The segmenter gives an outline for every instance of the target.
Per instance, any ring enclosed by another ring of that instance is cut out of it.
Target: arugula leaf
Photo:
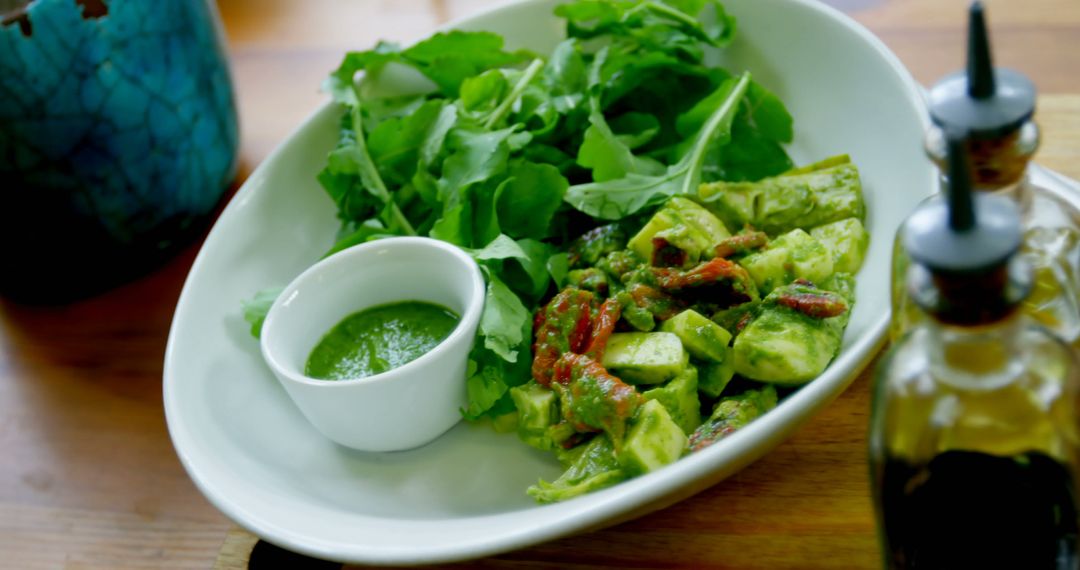
[[[468,247],[472,245],[471,232],[468,225],[473,213],[471,199],[461,199],[455,204],[447,203],[439,218],[433,224],[428,236],[459,246]]]
[[[480,332],[484,339],[484,347],[508,362],[517,362],[522,342],[525,338],[523,331],[529,321],[530,314],[521,301],[493,272],[486,270],[487,284],[484,309],[479,326]]]
[[[594,112],[589,115],[590,126],[585,132],[583,141],[578,153],[577,164],[592,170],[593,180],[599,182],[621,178],[630,173],[656,175],[664,172],[665,166],[653,159],[633,155],[629,147],[613,133],[600,112]]]
[[[452,31],[437,34],[405,50],[401,54],[407,63],[411,64],[437,84],[444,95],[451,97],[457,97],[461,85],[467,78],[472,77],[484,71],[519,64],[530,59],[530,54],[523,52],[510,53],[503,51],[504,41],[500,35],[489,32],[474,32]]]
[[[655,115],[639,112],[630,112],[612,119],[609,124],[617,139],[628,148],[632,150],[645,145],[655,138],[661,128],[659,120]]]
[[[755,181],[783,173],[794,167],[794,163],[780,144],[774,140],[766,137],[752,126],[744,118],[737,116],[732,126],[731,143],[717,149],[712,149],[702,170],[702,180],[708,182],[721,180],[728,181]]]
[[[456,124],[458,120],[457,106],[447,105],[441,109],[439,114],[428,130],[424,139],[421,143],[419,157],[423,165],[428,166],[433,165],[442,152],[446,138],[449,132]]]
[[[457,128],[450,130],[448,143],[454,152],[445,159],[443,166],[443,178],[440,182],[440,198],[445,200],[447,195],[472,184],[485,181],[506,170],[510,152],[509,138],[518,129],[517,125],[491,132],[475,129]]]
[[[556,251],[552,245],[534,239],[522,239],[517,242],[520,250],[527,255],[520,257],[516,257],[505,264],[502,273],[506,283],[514,290],[523,295],[532,302],[539,300],[548,290],[551,280],[547,267],[548,260]]]
[[[527,259],[528,255],[517,242],[505,234],[501,234],[483,248],[477,249],[464,248],[472,258],[478,261],[500,260],[512,258]]]
[[[552,220],[562,202],[569,184],[566,178],[554,166],[515,159],[510,165],[507,182],[496,194],[496,207],[500,226],[504,232],[515,238],[533,238],[540,239],[547,237]]]
[[[342,141],[336,149],[330,153],[327,166],[319,176],[319,181],[338,206],[340,215],[344,219],[356,219],[358,212],[368,212],[374,205],[363,197],[356,190],[358,186],[352,178],[358,177],[360,187],[372,196],[382,205],[395,226],[401,228],[406,235],[415,235],[415,231],[392,198],[367,149],[366,139],[362,127],[361,108],[358,101],[351,109],[350,115],[352,131],[344,132]]]
[[[750,121],[757,129],[764,138],[783,143],[790,143],[793,139],[793,119],[780,99],[775,95],[757,82],[752,82],[747,92],[746,99],[746,106]]]
[[[589,38],[611,30],[618,26],[624,12],[622,5],[611,2],[599,0],[577,0],[579,1],[558,5],[553,13],[567,21],[567,35],[572,38]]]
[[[531,141],[541,138],[546,138],[556,134],[562,118],[561,112],[557,106],[550,92],[534,82],[526,86],[517,104],[511,110],[509,122],[523,124],[526,130],[531,136]]]
[[[272,287],[261,290],[254,295],[252,299],[242,301],[243,318],[251,325],[250,332],[253,337],[260,338],[262,325],[268,313],[274,302],[284,289],[283,287]]]
[[[393,43],[380,41],[373,50],[347,53],[339,67],[329,75],[322,85],[323,91],[328,92],[334,101],[353,106],[357,101],[357,96],[354,86],[356,74],[362,70],[370,70],[381,67],[390,62],[400,60],[400,47]]]
[[[530,372],[531,362],[527,359],[520,359],[514,363],[508,362],[478,344],[474,346],[469,358],[466,376],[467,408],[460,410],[466,419],[475,420],[484,417],[496,417],[513,411],[515,407],[509,396],[508,388],[523,384],[531,377]]]
[[[669,167],[666,174],[651,176],[630,172],[624,177],[612,180],[572,186],[568,189],[565,199],[571,206],[591,216],[612,220],[632,214],[647,206],[657,203],[671,196],[694,193],[701,180],[701,169],[705,161],[707,149],[717,135],[730,131],[732,120],[750,81],[749,73],[744,73],[737,82],[730,81],[720,88],[726,92],[722,102],[696,136],[692,147],[678,163]]]
[[[471,420],[475,420],[488,414],[489,410],[506,394],[509,388],[505,382],[501,364],[497,361],[492,362],[489,358],[482,366],[477,360],[470,359],[467,370],[466,389],[468,406],[461,411],[464,417]]]
[[[792,118],[780,100],[773,94],[756,82],[751,82],[741,107],[733,121],[729,143],[725,145],[715,145],[711,150],[702,171],[703,181],[754,181],[779,174],[793,167],[793,163],[781,145],[791,141],[793,137]],[[702,120],[701,116],[709,111],[717,103],[711,95],[693,109],[680,117],[677,122],[681,132],[692,132]]]
[[[587,84],[587,67],[579,41],[573,37],[559,43],[553,51],[547,62],[543,72],[544,84],[551,96],[553,105],[559,113],[565,114],[577,108],[583,100]]]
[[[377,207],[377,200],[369,193],[363,189],[355,162],[351,157],[353,143],[346,141],[328,155],[327,164],[317,176],[318,181],[336,205],[339,218],[345,220],[364,219],[374,214]]]
[[[514,78],[514,84],[510,92],[488,116],[484,118],[483,123],[484,128],[490,129],[501,122],[510,112],[513,105],[518,102],[528,86],[539,73],[542,69],[543,63],[542,59],[537,58],[533,60],[529,66],[517,77]]]
[[[367,138],[368,149],[372,162],[377,165],[384,181],[394,185],[403,185],[413,177],[418,163],[420,150],[427,140],[430,132],[442,114],[443,109],[446,105],[444,100],[431,100],[423,104],[411,114],[405,117],[388,119],[371,131]]]
[[[736,21],[734,17],[728,14],[721,3],[715,0],[665,0],[665,3],[686,14],[697,15],[697,24],[713,46],[720,47],[726,46],[734,37],[736,30]]]
[[[677,116],[675,122],[676,132],[684,139],[688,139],[696,133],[707,123],[709,119],[724,102],[730,93],[726,79],[724,84],[705,97],[700,99],[692,108]]]
[[[385,237],[391,237],[395,235],[381,224],[378,220],[366,220],[352,231],[339,238],[331,248],[321,258],[325,258],[336,253],[357,245]]]
[[[548,271],[552,278],[555,282],[557,287],[562,288],[566,282],[569,271],[569,257],[567,253],[562,252],[550,256],[546,264]]]
[[[506,74],[503,70],[494,69],[466,79],[461,83],[459,99],[464,110],[477,115],[486,115],[492,113],[510,89]]]

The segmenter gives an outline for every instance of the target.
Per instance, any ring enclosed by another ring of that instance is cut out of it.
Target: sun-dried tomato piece
[[[766,246],[769,240],[766,233],[758,231],[750,231],[723,239],[715,246],[714,250],[716,257],[724,258],[728,258],[735,255],[742,255]]]
[[[715,258],[686,271],[667,268],[653,268],[652,272],[659,286],[665,291],[695,301],[713,302],[728,306],[749,301],[757,297],[757,290],[751,277],[743,267],[726,259]]]
[[[673,296],[651,286],[639,283],[631,286],[628,291],[635,305],[649,311],[657,320],[666,320],[673,317],[684,309],[685,305]]]
[[[813,318],[823,319],[843,315],[848,309],[847,304],[841,298],[834,294],[822,291],[802,291],[792,290],[779,293],[774,299],[777,304],[790,308]]]
[[[592,293],[574,288],[567,288],[556,295],[541,311],[535,320],[532,373],[534,379],[543,386],[550,383],[554,364],[565,352],[582,352],[588,341],[592,330],[591,310],[593,297]]]
[[[555,365],[553,387],[559,392],[563,417],[579,432],[605,431],[617,445],[625,433],[626,425],[643,401],[643,397],[635,389],[607,371],[600,363],[586,355],[565,353]]]
[[[616,299],[612,298],[606,300],[601,306],[594,320],[590,340],[585,349],[585,354],[598,361],[602,360],[606,345],[621,315],[622,309],[620,304]]]
[[[666,239],[662,237],[656,237],[652,238],[653,250],[652,258],[649,263],[655,267],[682,267],[687,261],[689,257],[687,252],[672,244]]]

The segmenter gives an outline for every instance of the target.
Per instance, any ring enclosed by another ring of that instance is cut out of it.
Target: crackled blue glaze
[[[16,225],[20,233],[0,229],[0,239],[21,238],[23,248],[47,241],[54,251],[75,240],[88,239],[84,248],[103,247],[119,263],[138,261],[130,258],[169,249],[187,229],[211,212],[236,171],[237,128],[232,89],[214,7],[203,0],[35,0],[19,15],[8,14],[0,31],[0,223]],[[31,263],[34,258],[0,243],[5,257]],[[78,235],[58,240],[59,224],[76,227]]]

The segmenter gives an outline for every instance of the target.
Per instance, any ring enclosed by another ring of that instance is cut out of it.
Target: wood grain
[[[24,307],[0,300],[0,568],[244,568],[255,538],[233,526],[204,500],[184,473],[170,444],[162,412],[161,365],[172,310],[198,246],[194,246],[152,274],[93,299],[61,307]],[[603,567],[730,568],[874,568],[877,558],[866,485],[864,454],[868,380],[864,378],[771,455],[720,485],[669,509],[611,528],[452,568],[599,568]],[[325,99],[316,88],[345,50],[367,48],[380,38],[407,43],[425,36],[437,25],[496,3],[482,0],[218,0],[227,33],[242,125],[241,179]],[[1070,94],[1042,97],[1039,112],[1044,142],[1039,161],[1074,177],[1080,176],[1080,2],[1075,0],[987,0],[998,62],[1025,70],[1045,93]],[[964,0],[829,0],[879,35],[923,83],[961,65]]]

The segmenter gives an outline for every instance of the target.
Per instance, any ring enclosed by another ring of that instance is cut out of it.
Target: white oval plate
[[[561,473],[557,461],[520,443],[514,435],[462,423],[432,444],[409,452],[368,454],[346,450],[321,437],[303,418],[263,362],[240,312],[240,302],[264,287],[285,284],[319,258],[331,244],[337,227],[334,206],[314,179],[336,141],[339,110],[329,103],[315,113],[255,170],[220,217],[193,266],[177,306],[164,364],[164,401],[170,433],[182,463],[199,488],[214,505],[241,526],[280,546],[322,558],[368,564],[419,564],[491,555],[639,515],[699,492],[763,455],[845,388],[880,346],[888,320],[888,276],[892,237],[901,219],[936,186],[934,171],[920,149],[926,113],[919,89],[898,60],[871,34],[841,14],[811,0],[725,0],[729,11],[740,19],[737,40],[724,52],[725,64],[735,71],[746,69],[785,101],[795,118],[796,140],[789,150],[798,163],[849,152],[863,173],[872,243],[859,279],[856,304],[840,355],[822,376],[788,398],[775,410],[724,441],[654,473],[559,505],[537,506],[525,493],[526,486]],[[563,35],[551,11],[557,0],[532,0],[505,6],[457,23],[455,28],[492,30],[510,38],[509,45],[547,53]]]

